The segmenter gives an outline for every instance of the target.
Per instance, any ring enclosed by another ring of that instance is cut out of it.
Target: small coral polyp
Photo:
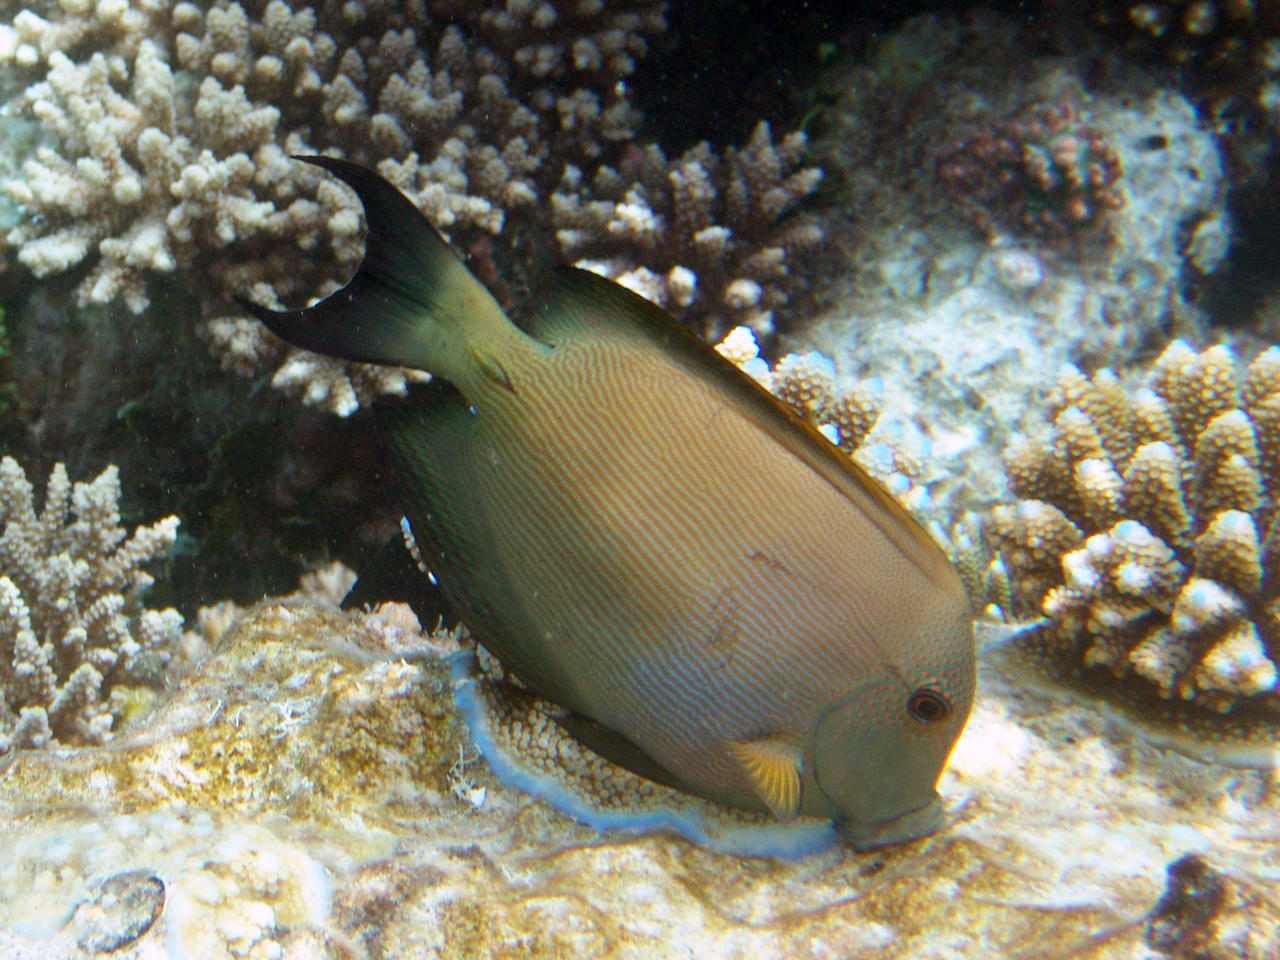
[[[955,195],[966,216],[988,235],[1011,230],[1057,239],[1084,228],[1102,225],[1107,212],[1123,204],[1117,185],[1123,171],[1117,154],[1098,129],[1086,123],[1080,109],[1066,100],[1055,103],[1030,103],[1002,121],[976,131],[972,136],[945,149],[938,160],[938,178]]]
[[[1043,613],[1050,621],[1040,646],[1076,668],[1102,668],[1159,694],[1224,713],[1246,704],[1280,710],[1277,685],[1280,656],[1280,522],[1276,522],[1280,486],[1280,347],[1261,352],[1240,376],[1232,350],[1222,344],[1198,353],[1183,341],[1173,341],[1157,361],[1147,386],[1129,393],[1107,369],[1089,377],[1070,364],[1060,370],[1049,406],[1055,422],[1046,442],[1016,438],[1004,452],[1010,487],[1020,502],[994,508],[986,530],[1008,571],[1016,613]]]

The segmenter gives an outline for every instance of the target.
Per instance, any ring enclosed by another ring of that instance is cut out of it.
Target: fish
[[[831,821],[838,836],[858,851],[911,840],[936,832],[945,820],[937,782],[972,707],[976,673],[972,610],[963,583],[943,550],[892,496],[814,428],[657,306],[603,277],[571,267],[558,268],[551,293],[517,326],[416,207],[378,173],[341,159],[298,156],[346,182],[363,204],[367,231],[365,257],[346,286],[302,310],[276,310],[242,301],[271,331],[295,346],[348,360],[417,368],[434,377],[425,394],[374,405],[377,428],[419,556],[447,601],[480,644],[530,691],[563,710],[562,726],[592,750],[650,780],[714,802],[788,821],[803,816]]]

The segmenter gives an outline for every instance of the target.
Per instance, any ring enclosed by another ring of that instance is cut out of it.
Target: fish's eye
[[[942,693],[927,687],[920,687],[913,692],[908,700],[907,707],[910,714],[916,719],[926,723],[936,723],[946,718],[951,712],[951,706],[948,700]]]

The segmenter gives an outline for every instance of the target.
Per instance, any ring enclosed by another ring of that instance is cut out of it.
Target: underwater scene
[[[1280,0],[1027,0],[756,4],[717,0],[0,0],[0,959],[29,960],[512,958],[1280,960]]]

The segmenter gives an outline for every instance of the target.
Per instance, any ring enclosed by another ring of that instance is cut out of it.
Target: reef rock
[[[533,798],[504,788],[475,756],[451,697],[445,635],[424,636],[390,615],[347,615],[324,607],[266,603],[248,612],[152,715],[101,748],[29,750],[7,758],[0,781],[0,949],[6,956],[147,958],[460,957],[848,957],[1031,957],[1122,958],[1181,956],[1192,942],[1244,944],[1234,957],[1275,957],[1280,793],[1266,772],[1226,770],[1134,742],[1085,707],[1019,692],[985,666],[974,713],[941,784],[950,823],[933,838],[864,855],[842,849],[792,862],[732,857],[704,850],[672,835],[596,834]],[[1188,855],[1225,893],[1208,904],[1171,864]],[[1229,940],[1229,931],[1243,924],[1250,937]]]

